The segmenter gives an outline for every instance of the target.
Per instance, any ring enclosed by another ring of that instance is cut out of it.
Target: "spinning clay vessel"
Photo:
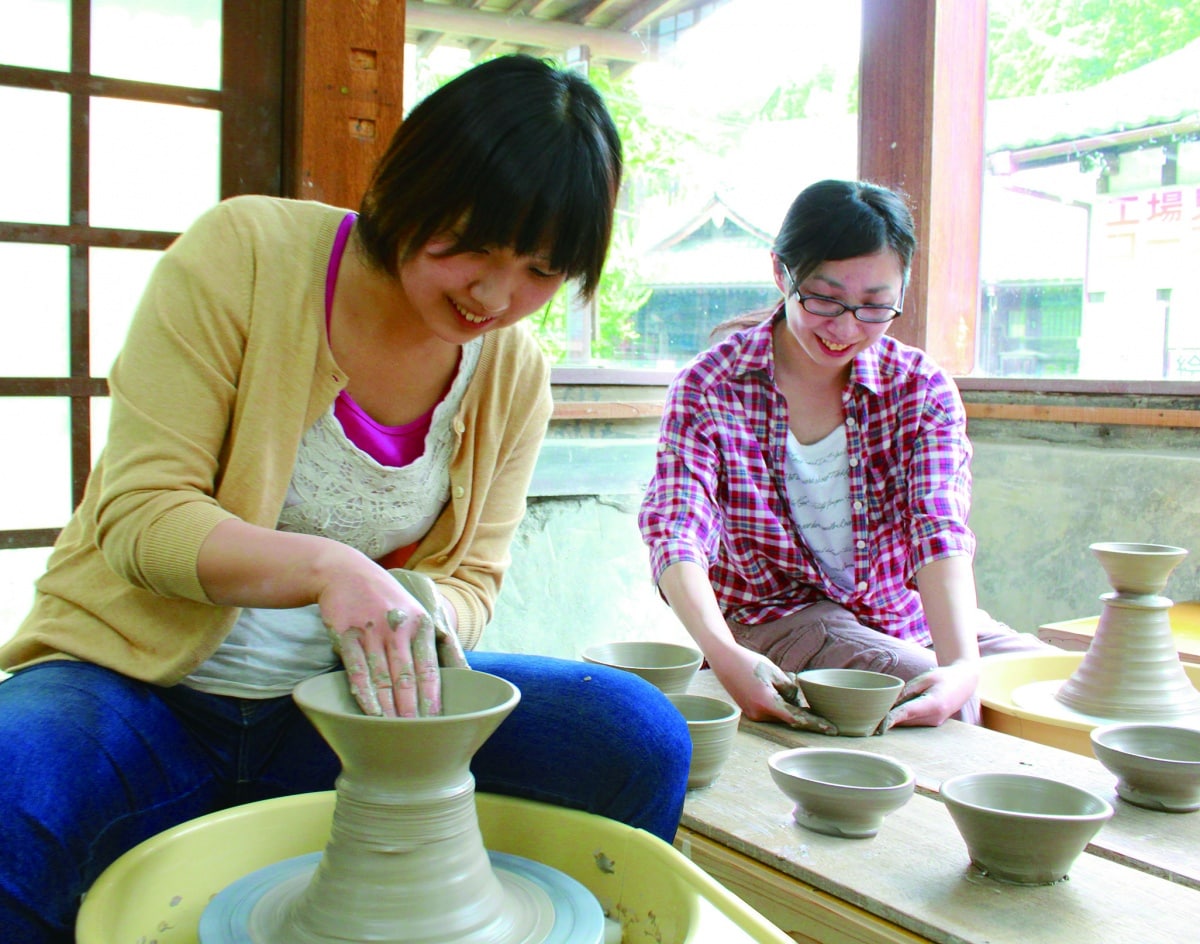
[[[1100,596],[1105,606],[1092,641],[1080,665],[1054,695],[1060,703],[1077,712],[1099,718],[1135,721],[1169,720],[1200,713],[1200,692],[1193,686],[1178,655],[1169,620],[1170,599],[1159,595],[1174,568],[1188,555],[1185,549],[1166,545],[1110,542],[1093,544],[1090,548],[1102,566],[1114,591]]]
[[[605,931],[604,914],[596,898],[574,879],[527,859],[490,855],[484,846],[474,801],[474,779],[469,770],[471,758],[520,700],[517,688],[499,677],[463,669],[442,669],[443,715],[417,718],[366,717],[350,695],[343,671],[309,679],[295,689],[295,701],[342,760],[330,837],[323,853],[286,861],[245,877],[218,894],[200,918],[200,944],[343,944],[351,940],[392,944],[548,944],[559,942],[602,943]]]

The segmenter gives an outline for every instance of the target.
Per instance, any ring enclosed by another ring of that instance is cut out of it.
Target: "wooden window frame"
[[[70,65],[67,72],[0,65],[0,86],[57,92],[69,95],[69,140],[68,223],[59,225],[0,221],[0,242],[67,246],[68,253],[68,374],[61,377],[0,377],[0,397],[42,397],[70,399],[71,508],[80,502],[91,467],[91,400],[109,394],[106,379],[94,376],[90,361],[89,256],[92,247],[162,250],[178,234],[146,230],[91,227],[88,190],[90,103],[94,96],[218,110],[221,114],[220,196],[251,192],[279,194],[293,188],[287,130],[293,110],[289,104],[297,81],[289,72],[288,44],[295,41],[298,4],[290,0],[224,0],[222,10],[222,88],[218,90],[189,88],[91,75],[90,57],[92,8],[90,0],[71,0]],[[49,546],[56,538],[60,528],[0,530],[0,549]]]
[[[105,380],[93,377],[88,359],[87,259],[90,246],[163,249],[175,234],[94,228],[87,225],[87,113],[89,96],[100,95],[219,108],[222,112],[221,196],[247,192],[274,193],[356,207],[375,164],[403,116],[404,4],[303,4],[298,0],[224,0],[223,89],[215,92],[101,78],[89,75],[90,2],[73,0],[70,71],[66,73],[0,66],[0,84],[67,92],[71,97],[70,224],[59,226],[0,223],[0,241],[51,243],[70,247],[70,371],[62,378],[0,378],[0,396],[65,396],[71,400],[73,505],[79,501],[91,465],[90,400],[108,393]],[[1195,383],[969,378],[977,319],[987,34],[987,0],[862,0],[858,176],[903,189],[912,198],[921,248],[915,260],[907,312],[892,330],[900,340],[925,348],[957,375],[963,391],[1194,396]],[[568,367],[554,368],[553,384],[663,387],[674,372]],[[0,531],[0,549],[51,544],[58,529]]]

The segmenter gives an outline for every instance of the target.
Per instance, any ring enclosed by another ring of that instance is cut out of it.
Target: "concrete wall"
[[[1042,423],[972,422],[975,488],[971,524],[979,540],[975,569],[981,606],[1016,629],[1033,632],[1044,623],[1098,614],[1102,607],[1099,596],[1109,590],[1102,571],[1088,549],[1092,542],[1116,540],[1176,544],[1193,552],[1174,573],[1165,592],[1176,601],[1200,600],[1200,437],[1193,431]],[[629,430],[612,423],[606,429],[595,426],[555,429],[542,450],[528,513],[513,547],[513,564],[492,623],[482,640],[485,648],[575,657],[590,642],[629,638],[686,641],[686,634],[650,584],[647,556],[635,523],[638,501],[653,464],[654,441],[644,424]]]
[[[975,565],[980,602],[996,616],[1016,628],[1033,631],[1043,623],[1099,614],[1103,606],[1099,596],[1111,590],[1088,545],[1101,541],[1129,541],[1178,545],[1192,552],[1172,574],[1165,593],[1175,601],[1200,600],[1200,439],[1194,431],[1177,432],[1126,429],[1113,436],[1111,430],[1007,429],[997,424],[971,433],[976,446],[974,500],[971,524],[979,539]]]

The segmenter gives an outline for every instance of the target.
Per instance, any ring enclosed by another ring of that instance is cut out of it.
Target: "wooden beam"
[[[407,0],[405,6],[408,24],[411,28],[502,42],[512,45],[561,51],[580,45],[587,45],[595,58],[622,62],[639,63],[651,58],[649,48],[640,37],[614,29],[602,29],[565,22],[539,19],[529,16],[510,16],[506,14]]]
[[[602,402],[566,401],[559,401],[554,404],[553,416],[554,420],[606,420],[652,418],[661,417],[663,410],[663,401],[606,401]]]
[[[968,419],[991,419],[1012,421],[1134,426],[1161,428],[1200,428],[1200,411],[1181,409],[1165,409],[1082,406],[1059,406],[1028,404],[996,404],[967,402],[965,406]],[[557,421],[580,420],[606,421],[657,418],[663,414],[662,400],[635,400],[631,401],[555,401],[553,419]]]
[[[1200,428],[1200,411],[1177,409],[1160,409],[1076,406],[1056,406],[1025,404],[1000,404],[966,403],[966,411],[969,419],[995,419],[1011,421],[1073,423],[1101,425],[1117,425],[1168,428]]]

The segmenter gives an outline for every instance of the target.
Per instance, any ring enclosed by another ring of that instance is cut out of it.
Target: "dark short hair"
[[[904,196],[896,191],[865,181],[823,180],[806,187],[792,202],[773,245],[773,251],[788,268],[799,285],[824,262],[848,259],[890,249],[899,258],[905,283],[909,277],[916,241],[913,217]]]
[[[371,262],[392,275],[436,235],[453,231],[458,238],[450,253],[493,247],[510,248],[523,255],[547,251],[551,268],[581,281],[581,295],[591,297],[597,288],[611,237],[623,166],[622,150],[616,127],[598,91],[581,76],[531,56],[520,54],[493,59],[462,73],[418,103],[397,130],[376,168],[360,207],[357,235]]]

